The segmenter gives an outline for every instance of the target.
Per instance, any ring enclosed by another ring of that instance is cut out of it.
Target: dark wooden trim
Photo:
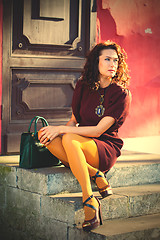
[[[49,84],[71,84],[74,88],[75,83],[80,75],[84,64],[86,52],[95,44],[96,28],[96,21],[95,0],[89,0],[85,1],[83,0],[82,9],[86,22],[81,22],[82,26],[86,24],[85,28],[82,27],[81,33],[84,37],[80,40],[84,46],[82,52],[80,48],[81,44],[78,47],[74,54],[68,54],[67,49],[71,43],[67,43],[64,49],[59,49],[63,46],[55,46],[53,52],[52,50],[53,46],[47,46],[45,51],[43,50],[44,46],[37,45],[37,46],[32,45],[32,46],[25,48],[19,48],[14,40],[12,32],[14,32],[14,37],[21,39],[19,34],[22,30],[22,24],[20,24],[19,28],[14,28],[15,17],[13,20],[13,11],[18,11],[20,20],[22,17],[21,12],[21,8],[23,5],[23,0],[3,0],[4,7],[3,30],[3,73],[2,100],[3,105],[2,122],[2,153],[5,154],[14,152],[14,145],[17,152],[17,145],[12,144],[13,140],[18,141],[21,132],[26,131],[27,128],[30,121],[30,116],[35,113],[35,109],[28,109],[26,113],[25,113],[28,118],[20,118],[12,117],[12,106],[18,99],[13,99],[13,71],[22,72],[22,79],[26,72],[32,72],[32,71],[53,73],[60,72],[67,76],[67,80],[57,79],[39,78],[39,82],[33,78],[29,80],[31,84],[38,84],[43,86]],[[59,108],[47,110],[40,108],[36,110],[37,115],[43,112],[49,123],[54,125],[63,124],[68,121],[71,108],[67,106]],[[58,115],[54,120],[51,116],[51,110],[54,110],[54,114]],[[16,7],[13,3],[18,1],[17,10],[13,9],[14,5]],[[64,115],[65,110],[67,114],[64,118]],[[23,35],[22,40],[24,41]]]

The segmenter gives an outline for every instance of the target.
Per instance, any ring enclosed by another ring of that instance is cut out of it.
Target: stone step
[[[153,215],[149,215],[136,217],[125,219],[120,219],[108,220],[104,221],[103,225],[89,233],[84,232],[82,229],[74,228],[75,229],[70,229],[69,234],[68,240],[74,240],[78,239],[85,240],[159,240],[160,238],[160,214],[151,214]]]
[[[27,191],[33,192],[44,195],[61,193],[68,192],[80,192],[81,190],[80,186],[76,179],[73,175],[70,170],[62,166],[58,167],[45,168],[26,170],[18,167],[19,160],[19,156],[0,156],[0,182],[9,186],[18,188]],[[160,155],[153,154],[149,154],[125,151],[122,151],[122,156],[119,157],[117,162],[113,168],[107,173],[107,177],[112,187],[121,187],[125,186],[149,184],[160,182]],[[96,190],[96,185],[92,184],[93,190]]]
[[[93,194],[100,199],[102,208],[103,220],[106,220],[120,218],[127,218],[151,214],[160,213],[160,184],[152,184],[146,185],[133,186],[114,188],[113,191],[114,194],[106,198],[102,199],[98,191]],[[41,201],[41,212],[43,216],[53,219],[57,221],[63,222],[70,226],[80,226],[84,220],[84,215],[82,203],[82,193],[70,193],[66,194],[62,194],[46,196],[42,196]]]
[[[159,182],[160,182],[160,176],[159,172],[160,168],[160,155],[158,154],[143,153],[137,152],[126,151],[122,151],[122,155],[119,157],[117,162],[114,166],[107,174],[107,178],[112,186],[112,187],[127,186],[139,185],[148,184]]]

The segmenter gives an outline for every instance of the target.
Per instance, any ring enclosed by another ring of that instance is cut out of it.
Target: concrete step
[[[84,232],[82,229],[78,229],[76,228],[73,230],[69,231],[69,240],[74,240],[78,239],[85,240],[159,240],[160,238],[160,214],[151,214],[153,215],[149,215],[124,219],[106,220],[103,224],[103,225],[89,233]]]
[[[153,184],[149,185],[145,185],[122,187],[113,189],[114,194],[106,198],[102,199],[98,191],[93,194],[100,199],[102,207],[103,220],[106,220],[120,218],[128,218],[133,217],[150,214],[160,213],[160,184]],[[68,194],[62,194],[47,196],[42,196],[41,201],[41,211],[42,215],[48,218],[53,218],[58,221],[63,222],[70,226],[80,226],[84,220],[84,215],[82,203],[82,193],[70,193]]]
[[[151,227],[152,230],[139,230],[136,224],[134,229],[135,233],[130,235],[134,238],[129,238],[131,230],[128,231],[129,228],[126,222],[132,218],[160,213],[160,184],[153,184],[149,185],[132,186],[115,188],[113,190],[114,194],[102,200],[98,192],[94,192],[95,196],[99,197],[102,205],[102,213],[105,224],[96,230],[86,234],[82,231],[81,224],[84,219],[84,215],[82,205],[82,193],[77,193],[61,194],[48,196],[35,193],[8,186],[0,185],[0,239],[7,240],[29,240],[50,240],[54,239],[59,240],[71,240],[78,239],[92,240],[113,239],[117,240],[126,239],[124,240],[136,239],[147,240],[144,237],[146,233],[156,235],[158,230],[154,227]],[[120,223],[125,224],[126,228],[122,227],[127,231],[124,233],[122,232],[114,234],[114,230],[112,233],[108,232],[108,231],[114,229],[115,223]],[[3,234],[7,238],[1,238],[1,229],[6,230]],[[147,222],[152,226],[152,223],[151,219]],[[104,229],[108,229],[106,233],[104,234]],[[106,226],[106,222],[111,225]],[[158,222],[158,226],[160,226],[160,222]],[[110,233],[111,235],[105,235]]]
[[[19,168],[19,156],[0,156],[0,182],[9,186],[36,193],[44,195],[61,193],[68,192],[80,192],[81,190],[80,186],[76,179],[73,175],[70,170],[62,166],[58,167],[44,168],[28,170]],[[149,184],[160,182],[160,155],[153,154],[149,154],[125,151],[122,151],[122,156],[119,157],[117,162],[113,168],[107,173],[107,177],[112,187],[113,187]],[[96,190],[96,185],[92,184],[93,190]]]

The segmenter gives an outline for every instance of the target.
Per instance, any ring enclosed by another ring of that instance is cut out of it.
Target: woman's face
[[[100,77],[106,78],[110,77],[114,77],[116,73],[118,66],[118,56],[116,51],[112,49],[105,49],[101,51],[101,55],[99,57],[99,63],[98,67],[99,69]]]

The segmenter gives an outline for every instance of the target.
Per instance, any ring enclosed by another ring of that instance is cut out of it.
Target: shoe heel
[[[103,221],[102,216],[101,206],[100,205],[99,212],[100,225],[103,225]]]
[[[104,198],[108,196],[113,194],[111,186],[110,187],[109,183],[105,177],[106,176],[101,175],[103,174],[99,172],[101,171],[97,171],[95,175],[96,176],[92,176],[92,180],[96,183],[96,179],[99,177],[104,178],[107,182],[107,183],[106,187],[101,188],[100,189],[97,185],[99,193],[101,194],[102,198]]]
[[[95,197],[97,200],[99,204],[99,213],[98,211],[100,221],[100,225],[103,225],[102,213],[101,204],[98,198],[96,197]]]
[[[103,190],[99,190],[100,195],[101,193],[102,198],[108,197],[109,196],[113,194],[112,188],[109,186],[109,187]]]
[[[84,231],[90,231],[98,227],[100,226],[98,225],[102,225],[102,219],[101,208],[100,210],[101,205],[99,199],[95,197],[96,198],[99,205],[98,208],[97,208],[92,205],[87,203],[92,197],[93,199],[93,195],[91,195],[83,204],[83,206],[86,206],[91,208],[95,210],[95,217],[93,219],[89,220],[83,222],[82,227]]]

